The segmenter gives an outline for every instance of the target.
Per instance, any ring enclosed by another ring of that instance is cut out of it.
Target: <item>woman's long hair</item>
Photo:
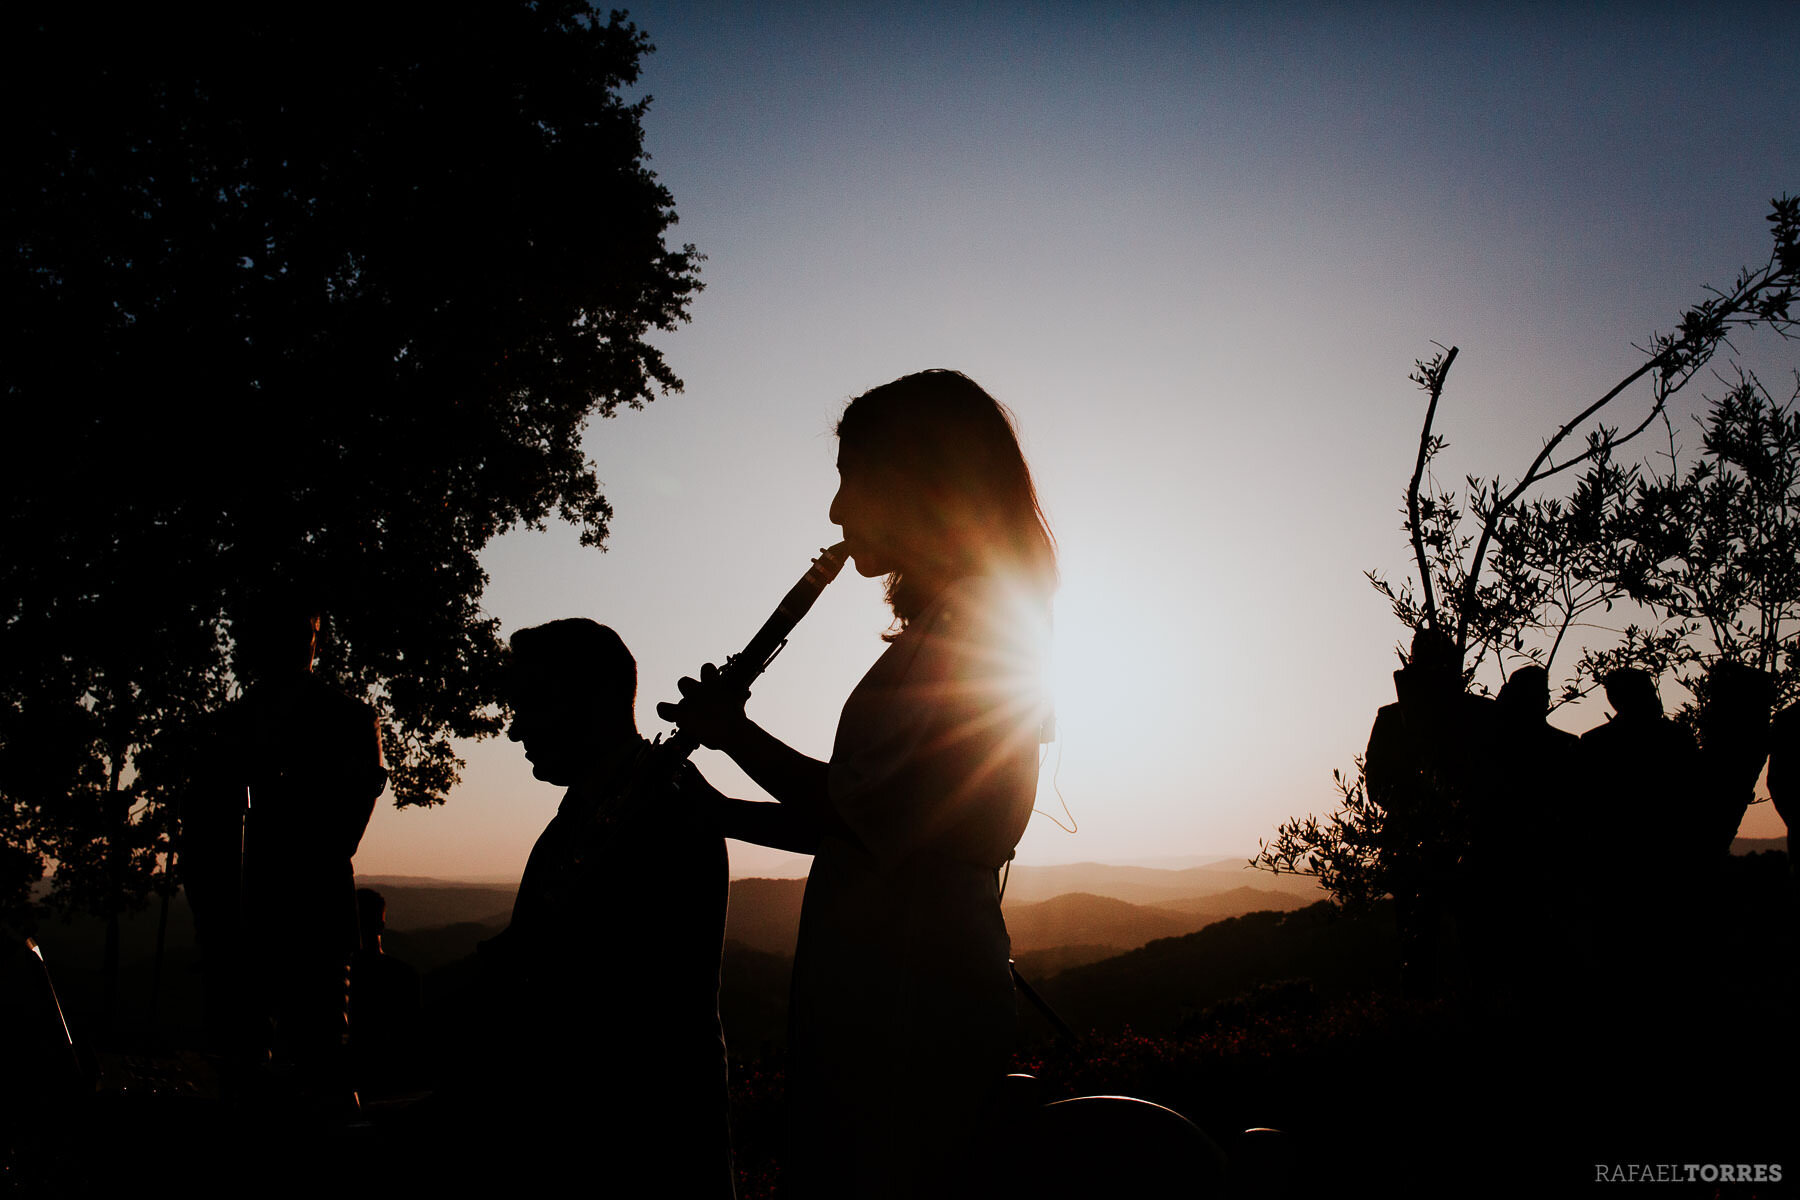
[[[1057,577],[1054,540],[1044,516],[1008,410],[971,379],[957,371],[934,369],[903,377],[858,396],[847,405],[836,427],[841,447],[893,482],[892,502],[904,513],[909,531],[906,564],[887,578],[887,599],[901,629],[933,599],[925,589],[973,575],[1003,575],[1042,599],[1046,608]]]

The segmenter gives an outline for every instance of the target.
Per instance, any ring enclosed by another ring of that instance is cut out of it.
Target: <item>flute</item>
[[[848,557],[846,541],[823,549],[742,651],[729,657],[719,671],[718,683],[744,692],[769,665],[785,645],[790,633],[810,610],[824,589],[839,575]],[[583,838],[582,852],[595,847],[606,835],[628,821],[668,784],[699,745],[698,737],[679,729],[647,746],[617,791],[601,800]],[[577,853],[577,863],[585,854]]]

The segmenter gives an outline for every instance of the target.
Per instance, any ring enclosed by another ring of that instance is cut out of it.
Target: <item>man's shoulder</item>
[[[314,676],[308,689],[308,701],[317,711],[343,723],[362,725],[372,724],[377,718],[376,709],[364,699],[350,694],[335,682]]]
[[[1603,745],[1618,738],[1620,734],[1617,722],[1608,720],[1580,734],[1578,740],[1583,746]]]

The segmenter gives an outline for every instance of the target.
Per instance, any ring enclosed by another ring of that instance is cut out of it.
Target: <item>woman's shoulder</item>
[[[1033,589],[996,575],[978,575],[960,578],[947,585],[911,624],[935,634],[957,630],[969,635],[985,630],[1015,634],[1049,633],[1049,607],[1047,599]]]
[[[999,676],[1018,683],[1041,678],[1050,646],[1050,616],[1047,601],[1040,595],[995,576],[974,576],[960,579],[946,587],[908,631],[917,631],[922,662],[934,664],[926,673],[949,674],[960,678]]]

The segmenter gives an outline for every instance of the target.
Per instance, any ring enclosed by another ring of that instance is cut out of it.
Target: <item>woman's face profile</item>
[[[864,577],[883,576],[901,568],[896,531],[895,481],[873,467],[865,456],[840,446],[838,460],[839,488],[830,505],[829,519],[840,527],[857,571]]]

